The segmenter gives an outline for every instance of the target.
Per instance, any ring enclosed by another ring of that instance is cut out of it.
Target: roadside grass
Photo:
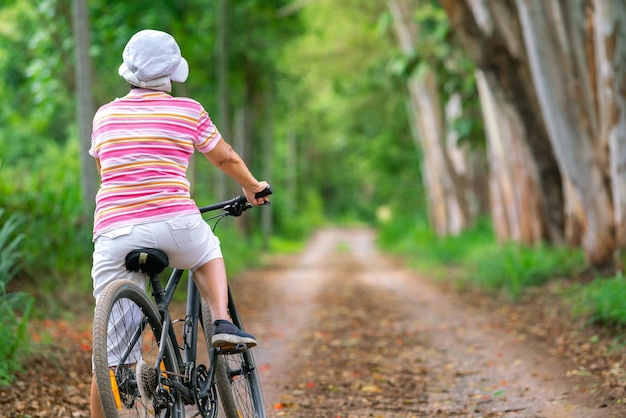
[[[270,253],[288,254],[292,254],[301,252],[305,249],[306,241],[301,239],[288,239],[284,237],[278,236],[273,236],[270,240]]]
[[[597,277],[591,282],[583,286],[579,287],[573,296],[575,309],[575,314],[588,318],[590,322],[602,325],[618,327],[622,328],[626,326],[626,305],[624,302],[626,295],[626,279],[622,273],[610,278],[601,278]]]
[[[572,284],[562,296],[571,307],[573,314],[595,323],[621,327],[626,325],[626,280],[621,274],[607,278],[595,275],[593,281],[581,282],[578,278],[589,273],[582,250],[544,245],[530,247],[515,243],[498,243],[491,229],[489,220],[480,220],[470,229],[456,236],[438,237],[429,229],[425,219],[391,220],[379,227],[379,244],[382,249],[406,259],[409,266],[436,279],[453,285],[458,288],[476,287],[488,292],[505,292],[512,301],[517,301],[527,289],[565,280]]]

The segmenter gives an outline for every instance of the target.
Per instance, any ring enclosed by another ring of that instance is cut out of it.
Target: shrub
[[[0,384],[8,384],[13,378],[14,372],[21,367],[20,361],[29,343],[27,331],[29,316],[32,310],[33,304],[32,298],[24,293],[8,293],[7,288],[8,284],[18,269],[21,258],[19,247],[23,239],[23,235],[17,232],[22,224],[17,215],[13,214],[7,218],[0,228]],[[0,219],[2,219],[5,211],[0,208]]]
[[[75,289],[86,290],[90,288],[89,272],[91,255],[91,223],[84,220],[79,180],[79,151],[77,141],[68,141],[67,145],[48,142],[41,145],[41,153],[29,160],[22,160],[0,167],[0,207],[5,208],[7,212],[24,214],[21,229],[26,239],[21,242],[22,254],[26,262],[22,266],[25,275],[37,281],[30,284],[43,291],[55,291],[59,285]]]
[[[555,247],[544,245],[530,247],[515,243],[508,243],[474,254],[470,263],[476,266],[476,275],[471,280],[486,289],[495,290],[506,289],[512,299],[517,299],[526,287],[542,285],[552,279],[571,276],[584,267],[584,259],[581,251],[562,247]]]

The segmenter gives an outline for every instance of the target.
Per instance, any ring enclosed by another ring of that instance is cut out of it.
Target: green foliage
[[[582,251],[567,248],[542,246],[530,247],[514,243],[500,244],[496,242],[488,220],[481,220],[472,228],[457,236],[443,237],[436,237],[428,228],[425,220],[405,218],[391,221],[381,227],[380,243],[383,247],[406,256],[418,253],[419,268],[446,280],[455,280],[457,285],[477,286],[488,291],[506,291],[512,299],[517,299],[527,287],[542,285],[550,280],[571,275],[583,268],[585,264]]]
[[[18,231],[22,228],[23,224],[17,215],[13,214],[7,217],[4,209],[0,209],[0,219],[2,223],[0,230],[0,385],[8,384],[13,378],[15,371],[20,369],[21,365],[20,361],[28,346],[28,338],[27,329],[29,317],[33,306],[33,299],[25,293],[7,292],[7,286],[17,270],[22,256],[19,247],[23,237]]]
[[[326,221],[323,215],[323,199],[313,191],[309,191],[308,193],[300,204],[300,208],[296,214],[292,206],[285,202],[287,196],[278,194],[272,198],[272,214],[276,227],[280,232],[281,237],[287,240],[299,241],[307,238],[313,230],[323,225]]]
[[[88,268],[91,257],[91,225],[82,220],[82,206],[78,176],[79,164],[77,140],[62,146],[51,140],[41,144],[41,153],[34,158],[9,165],[5,163],[0,167],[0,205],[12,213],[21,214],[25,221],[21,229],[25,237],[21,244],[21,249],[26,261],[22,276],[37,278],[39,287],[44,289],[56,286],[55,279],[62,278],[62,286],[67,287],[87,289],[90,285]]]
[[[413,15],[418,32],[414,40],[416,45],[415,50],[408,56],[398,50],[398,55],[389,61],[388,70],[389,74],[404,80],[413,77],[422,78],[427,69],[432,69],[436,75],[442,103],[446,103],[454,96],[459,96],[463,112],[454,119],[446,121],[448,130],[456,133],[457,142],[469,144],[473,147],[484,148],[484,131],[479,98],[477,92],[474,63],[467,57],[464,51],[451,42],[452,34],[450,25],[446,13],[437,2],[423,2],[417,6]],[[389,23],[385,20],[385,29],[390,30]]]
[[[0,79],[0,93],[3,99],[0,109],[0,142],[10,143],[14,154],[30,156],[35,154],[26,151],[36,151],[32,144],[37,143],[36,138],[42,135],[57,141],[63,141],[67,136],[67,128],[73,124],[75,106],[71,92],[73,85],[73,57],[71,37],[71,10],[68,0],[47,0],[36,2],[17,1],[0,7],[0,73],[7,76]]]
[[[623,327],[626,326],[626,307],[624,303],[626,296],[626,279],[622,273],[612,278],[597,278],[589,284],[579,287],[573,297],[574,311],[577,315],[581,315],[589,318],[591,322],[606,325]]]
[[[277,128],[276,161],[289,161],[290,146],[286,140],[283,144],[280,138],[295,137],[298,201],[305,201],[305,195],[313,187],[323,199],[325,219],[357,218],[372,221],[377,207],[402,198],[405,190],[420,195],[420,165],[419,154],[412,140],[406,116],[406,85],[389,76],[387,69],[388,62],[396,53],[395,41],[388,33],[380,29],[380,18],[387,8],[384,3],[351,0],[339,2],[324,0],[310,3],[300,11],[307,30],[304,34],[287,45],[286,52],[279,62],[283,74],[279,86],[281,93],[278,114],[285,116]],[[279,181],[288,181],[289,172],[279,173]]]
[[[274,253],[286,254],[297,253],[301,252],[304,248],[306,243],[304,240],[292,240],[283,236],[274,235],[270,239],[270,251]]]
[[[91,53],[94,64],[94,99],[97,106],[126,94],[128,85],[118,74],[118,68],[121,63],[123,48],[133,34],[140,30],[149,28],[165,31],[173,35],[179,44],[183,55],[190,64],[190,76],[186,83],[173,85],[174,93],[187,93],[201,101],[209,110],[215,107],[215,42],[216,2],[206,2],[199,0],[190,0],[183,2],[174,2],[167,0],[139,0],[131,2],[113,4],[103,0],[88,1],[91,20]]]
[[[569,277],[583,268],[585,264],[582,252],[564,247],[550,247],[543,245],[536,247],[529,247],[519,244],[509,243],[491,248],[485,248],[479,251],[472,251],[468,258],[469,264],[476,266],[474,276],[468,279],[473,283],[490,290],[506,289],[513,299],[517,299],[526,287],[541,285],[552,279]]]
[[[31,313],[33,312],[34,300],[30,296],[24,293],[12,293],[8,294],[0,295],[0,385],[4,385],[9,383],[13,380],[15,372],[22,369],[22,360],[28,352],[29,339],[28,332],[28,325]]]

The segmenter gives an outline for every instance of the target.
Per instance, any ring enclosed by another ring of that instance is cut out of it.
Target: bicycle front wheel
[[[165,335],[164,356],[157,366],[157,361],[163,328],[161,317],[154,303],[140,287],[128,280],[118,280],[109,285],[102,294],[95,308],[93,330],[93,366],[98,390],[104,415],[108,418],[152,417],[175,418],[184,418],[184,405],[180,393],[173,387],[158,385],[159,377],[177,380],[180,375],[177,359],[170,337]]]
[[[227,418],[262,418],[266,416],[260,382],[252,353],[249,349],[243,352],[230,354],[220,354],[216,356],[215,373],[215,380],[223,409]],[[206,302],[202,301],[201,310],[202,324],[207,345],[210,351],[212,332],[212,323],[210,313]],[[233,321],[241,327],[239,318],[235,311]]]

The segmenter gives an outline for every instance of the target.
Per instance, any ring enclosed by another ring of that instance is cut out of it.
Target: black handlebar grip
[[[262,191],[255,194],[255,198],[259,198],[267,196],[273,194],[273,190],[271,186],[269,186],[262,190]]]

